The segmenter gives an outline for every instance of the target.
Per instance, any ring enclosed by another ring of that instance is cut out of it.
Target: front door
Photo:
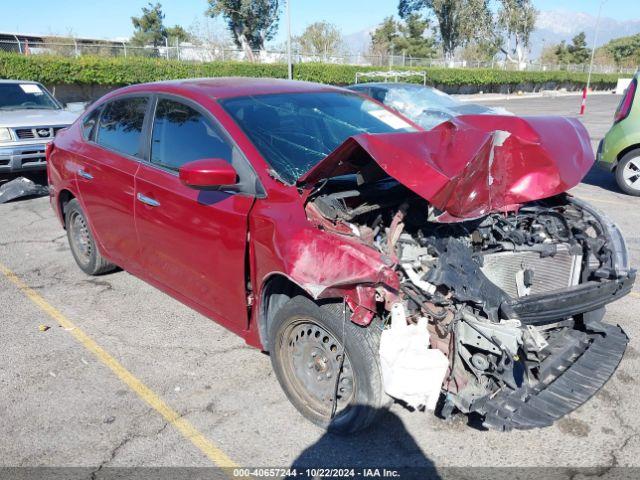
[[[161,97],[157,103],[152,131],[150,162],[141,166],[136,176],[136,223],[140,244],[140,261],[146,275],[177,295],[197,304],[231,329],[238,331],[246,327],[247,317],[246,278],[247,217],[253,202],[253,196],[242,193],[196,190],[181,183],[178,177],[178,167],[190,161],[207,158],[219,158],[232,162],[234,148],[210,118],[196,107],[171,98]]]

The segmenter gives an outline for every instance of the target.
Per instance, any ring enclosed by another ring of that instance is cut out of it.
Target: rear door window
[[[92,135],[100,113],[101,109],[102,108],[98,107],[85,118],[82,124],[82,134],[84,139],[88,140],[92,139]]]
[[[141,149],[141,140],[144,120],[149,100],[147,97],[129,97],[112,101],[104,107],[99,123],[96,140],[98,144],[112,150],[131,156],[139,156]]]
[[[195,160],[206,159],[222,159],[232,163],[232,147],[222,136],[217,128],[201,113],[188,105],[171,99],[161,98],[157,104],[153,127],[151,151],[151,162],[159,166],[176,171],[184,164]]]

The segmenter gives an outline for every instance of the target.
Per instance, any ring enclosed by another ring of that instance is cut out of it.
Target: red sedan
[[[482,414],[486,426],[501,429],[542,427],[551,423],[591,397],[616,369],[628,341],[621,329],[602,322],[605,305],[629,292],[635,279],[621,234],[613,223],[591,207],[563,192],[579,182],[594,161],[587,132],[573,119],[462,116],[425,131],[375,101],[343,89],[301,82],[235,78],[188,80],[130,86],[105,95],[50,145],[47,154],[52,205],[66,231],[73,256],[84,273],[97,276],[121,267],[245,338],[248,343],[270,353],[279,382],[292,402],[311,421],[343,433],[365,428],[395,398],[417,408],[437,409],[445,417],[457,411]]]

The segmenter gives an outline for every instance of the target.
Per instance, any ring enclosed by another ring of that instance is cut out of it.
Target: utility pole
[[[584,115],[586,107],[586,100],[590,84],[594,60],[595,53],[597,46],[599,25],[600,21],[602,8],[604,4],[608,0],[601,0],[599,7],[598,14],[595,27],[594,35],[594,39],[589,67],[587,83],[585,88],[583,92],[583,96],[580,111],[580,115]]]
[[[291,80],[293,79],[292,65],[291,48],[291,19],[290,6],[291,0],[287,0],[287,42],[287,47],[288,69],[288,79]]]

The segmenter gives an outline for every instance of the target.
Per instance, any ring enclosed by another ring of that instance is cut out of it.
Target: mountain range
[[[597,20],[595,16],[585,13],[560,9],[540,11],[537,21],[536,28],[531,37],[531,58],[537,58],[545,46],[558,44],[563,40],[570,44],[572,38],[583,30],[586,34],[588,46],[592,46],[594,39],[594,31]],[[600,46],[612,39],[640,33],[640,19],[634,19],[621,21],[602,16],[599,23],[598,36],[598,45]],[[344,36],[345,44],[349,46],[350,53],[365,53],[368,49],[370,42],[370,35],[378,26],[372,26],[366,29],[348,34]]]

